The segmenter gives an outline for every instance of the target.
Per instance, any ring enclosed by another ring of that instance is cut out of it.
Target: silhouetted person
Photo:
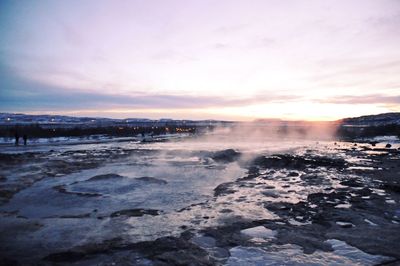
[[[18,146],[19,144],[19,135],[17,131],[15,134],[15,145]]]
[[[27,136],[25,133],[23,136],[24,145],[26,146],[27,144]]]

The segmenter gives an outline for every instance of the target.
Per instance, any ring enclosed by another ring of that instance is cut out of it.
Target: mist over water
[[[83,253],[82,264],[106,262],[144,258],[140,249],[118,253],[117,249],[126,245],[151,245],[144,253],[170,252],[171,246],[177,253],[172,261],[183,262],[180,251],[195,255],[199,248],[214,264],[243,265],[270,261],[272,265],[289,260],[295,265],[303,265],[312,262],[316,265],[323,265],[330,261],[367,264],[383,262],[391,258],[366,254],[362,241],[352,241],[346,238],[318,236],[314,239],[313,232],[326,232],[319,227],[326,222],[324,216],[335,215],[342,218],[327,218],[334,233],[349,227],[365,231],[365,226],[384,224],[375,214],[362,214],[363,220],[352,209],[362,197],[371,197],[371,192],[383,198],[389,212],[394,212],[388,223],[394,224],[398,219],[394,211],[398,198],[379,188],[381,183],[367,180],[362,171],[381,171],[383,166],[376,167],[375,156],[389,155],[391,150],[384,150],[384,143],[376,145],[376,151],[372,145],[339,142],[335,139],[336,125],[331,123],[297,123],[285,124],[275,122],[267,125],[262,123],[239,123],[228,126],[220,126],[198,134],[183,134],[141,143],[137,138],[110,139],[106,142],[50,145],[45,143],[24,147],[6,146],[1,157],[9,162],[1,167],[2,185],[16,190],[5,193],[0,206],[0,242],[5,243],[0,252],[10,257],[24,255],[22,261],[41,261],[49,255],[51,260],[66,256],[62,261],[68,261],[71,249]],[[145,254],[144,265],[150,265],[159,260]],[[364,190],[360,193],[359,186],[372,186],[374,190]],[[167,251],[163,251],[163,242],[168,238]],[[322,217],[317,215],[319,210],[327,211]],[[99,246],[112,255],[104,255]],[[86,254],[87,250],[96,250],[94,254]]]
[[[227,149],[234,149],[243,152],[257,153],[258,152],[265,152],[269,153],[281,151],[286,151],[298,147],[313,144],[318,141],[330,141],[335,140],[335,134],[337,125],[333,123],[299,122],[293,124],[287,125],[275,122],[276,123],[266,124],[254,122],[252,123],[236,123],[231,126],[217,127],[200,135],[191,137],[178,142],[157,143],[150,145],[158,147],[159,145],[165,149],[202,150],[216,151]]]

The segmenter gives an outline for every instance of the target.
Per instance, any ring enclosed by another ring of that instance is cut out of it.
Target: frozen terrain
[[[27,147],[3,146],[0,155],[0,264],[112,265],[116,264],[129,265],[319,265],[395,265],[400,262],[400,153],[398,141],[392,140],[392,147],[386,147],[386,142],[376,144],[290,139],[250,139],[245,136],[232,138],[218,135],[198,138],[176,139],[146,143],[125,139],[67,144],[38,143]]]

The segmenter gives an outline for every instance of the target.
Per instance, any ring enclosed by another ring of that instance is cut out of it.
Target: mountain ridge
[[[114,122],[118,123],[129,122],[179,122],[183,121],[198,122],[237,122],[235,121],[220,120],[208,119],[197,120],[189,119],[180,119],[162,118],[158,119],[140,118],[123,118],[91,117],[87,116],[83,117],[59,115],[40,114],[36,115],[20,113],[4,113],[0,113],[0,123],[4,124],[23,123],[27,124],[34,123],[97,123]],[[375,125],[375,126],[391,124],[400,124],[400,112],[391,112],[387,113],[383,113],[374,115],[367,115],[355,117],[349,117],[331,121],[323,121],[326,122],[334,122],[347,125]],[[264,119],[257,119],[252,122],[256,123],[283,122],[300,122],[303,120],[295,121],[289,121],[282,119],[270,119],[266,118]]]

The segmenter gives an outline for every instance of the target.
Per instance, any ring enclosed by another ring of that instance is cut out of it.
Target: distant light
[[[11,119],[12,118],[7,118],[7,121],[10,121]]]

